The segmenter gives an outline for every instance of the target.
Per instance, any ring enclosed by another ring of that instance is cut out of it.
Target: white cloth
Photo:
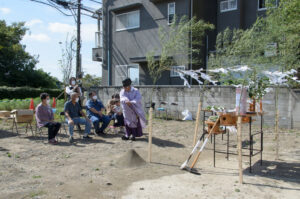
[[[74,86],[70,85],[66,87],[66,92],[68,95],[72,95],[70,94],[75,91],[74,90],[73,88],[77,85]],[[82,91],[80,87],[79,88],[79,96],[82,96]]]

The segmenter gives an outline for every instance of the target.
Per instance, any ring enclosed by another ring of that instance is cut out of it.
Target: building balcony
[[[101,47],[96,47],[98,48],[93,48],[92,51],[92,60],[95,61],[102,62],[103,58],[103,48]]]

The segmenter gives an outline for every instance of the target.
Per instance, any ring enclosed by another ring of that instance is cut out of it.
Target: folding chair
[[[180,118],[180,114],[178,108],[178,103],[174,102],[173,103],[172,101],[171,106],[173,106],[175,110],[174,111],[174,112],[177,116],[177,120],[181,119]],[[174,120],[176,118],[174,115]]]
[[[168,119],[168,111],[166,106],[168,105],[168,102],[162,101],[159,102],[160,105],[157,109],[158,113],[159,111],[159,116],[161,119],[161,113],[163,113],[164,111],[166,120]]]
[[[39,134],[40,136],[41,137],[43,133],[43,129],[47,128],[45,127],[39,127],[38,124],[36,124],[35,135]]]
[[[0,119],[2,119],[2,128],[4,126],[5,122],[9,121],[7,120],[11,120],[15,119],[11,116],[11,112],[9,111],[0,111]],[[12,130],[13,132],[13,129]]]

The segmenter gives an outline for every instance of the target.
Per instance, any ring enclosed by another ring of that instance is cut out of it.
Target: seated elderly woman
[[[43,127],[47,127],[48,129],[48,140],[50,144],[57,144],[57,142],[55,139],[56,136],[61,126],[62,125],[58,122],[55,122],[54,119],[54,115],[52,110],[49,105],[50,103],[50,99],[48,94],[47,93],[43,93],[40,95],[41,101],[41,102],[36,108],[36,118],[37,124],[39,128]]]
[[[71,144],[74,140],[73,137],[74,125],[80,124],[81,125],[85,125],[85,129],[83,138],[85,139],[89,139],[90,137],[87,135],[90,133],[91,127],[91,120],[86,116],[78,102],[79,100],[79,98],[78,93],[73,92],[72,94],[71,92],[71,100],[65,103],[64,108],[66,119],[68,123],[70,136],[69,141]],[[83,117],[85,118],[81,118],[81,116]]]

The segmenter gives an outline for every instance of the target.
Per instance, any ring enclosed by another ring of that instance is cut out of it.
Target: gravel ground
[[[180,165],[184,162],[192,149],[194,122],[154,120],[153,129],[153,157],[152,163],[144,163],[142,159],[138,159],[138,164],[131,164],[127,157],[135,159],[138,155],[146,161],[148,145],[146,131],[144,137],[138,139],[134,142],[121,140],[122,133],[115,134],[111,133],[105,137],[94,137],[88,141],[82,140],[77,133],[75,144],[69,144],[66,136],[60,135],[58,145],[54,146],[47,143],[46,130],[42,137],[33,137],[30,132],[26,135],[23,129],[18,136],[9,129],[10,123],[3,123],[0,132],[0,198],[6,199],[11,198],[72,198],[85,199],[127,198],[131,199],[138,198],[172,198],[176,199],[187,198],[292,198],[299,198],[300,192],[300,130],[281,129],[280,136],[280,160],[275,160],[275,146],[272,128],[264,129],[264,140],[263,167],[259,163],[259,154],[253,158],[253,173],[249,174],[249,161],[248,157],[243,157],[244,179],[244,184],[240,185],[238,181],[238,164],[236,156],[230,155],[228,161],[225,154],[216,154],[216,167],[213,167],[213,156],[212,149],[213,145],[209,141],[196,166],[201,175],[195,175],[179,169]],[[226,134],[223,141],[221,135],[216,135],[216,149],[226,151]],[[235,133],[230,133],[230,152],[236,152],[236,137]],[[244,147],[248,147],[249,142],[247,125],[244,125],[243,130]],[[254,141],[254,148],[259,148],[260,140],[258,136]],[[249,153],[245,148],[244,153]],[[137,153],[132,155],[132,151]]]

